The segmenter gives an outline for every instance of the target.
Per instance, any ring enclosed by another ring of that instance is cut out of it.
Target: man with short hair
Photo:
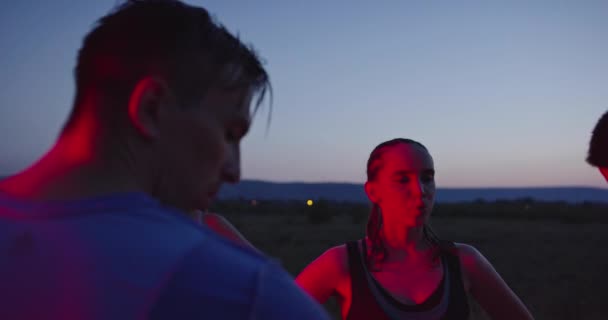
[[[587,161],[590,165],[597,167],[608,182],[608,110],[601,117],[594,128],[592,134],[589,145]]]
[[[52,149],[28,169],[0,182],[0,319],[326,319],[326,313],[295,285],[291,277],[268,258],[224,239],[188,218],[184,213],[207,207],[223,182],[237,182],[240,177],[239,143],[251,124],[250,105],[254,102],[254,113],[269,87],[268,76],[254,52],[218,24],[214,23],[205,9],[170,0],[130,0],[99,20],[83,41],[75,70],[76,92],[72,113]]]

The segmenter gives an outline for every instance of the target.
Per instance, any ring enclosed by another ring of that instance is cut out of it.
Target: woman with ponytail
[[[376,319],[450,320],[455,319],[467,319],[469,315],[468,295],[474,298],[493,320],[534,319],[526,307],[479,251],[469,245],[440,240],[433,231],[429,223],[435,195],[434,167],[433,160],[425,146],[413,140],[400,138],[381,143],[371,153],[367,163],[367,180],[365,184],[365,191],[372,205],[364,239],[350,242],[331,248],[307,266],[298,276],[296,280],[301,287],[320,303],[324,303],[332,296],[336,297],[341,310],[342,318],[347,320]]]

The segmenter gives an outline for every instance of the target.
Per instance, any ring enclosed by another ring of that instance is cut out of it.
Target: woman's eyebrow
[[[413,174],[417,173],[417,171],[411,170],[397,170],[391,175],[394,176],[400,176],[404,175]],[[426,174],[430,174],[434,175],[435,174],[435,170],[433,169],[424,169],[420,171],[422,172],[420,173]]]

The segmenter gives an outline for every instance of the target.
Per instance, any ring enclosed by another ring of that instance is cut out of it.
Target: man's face
[[[608,167],[599,167],[599,169],[600,173],[604,176],[607,182],[608,182]]]
[[[240,142],[249,129],[251,118],[249,108],[251,100],[251,91],[246,89],[227,91],[222,89],[212,88],[205,95],[203,99],[193,105],[173,108],[163,125],[160,146],[161,157],[157,187],[154,192],[161,201],[184,210],[206,209],[218,191],[223,182],[237,183],[240,178]]]

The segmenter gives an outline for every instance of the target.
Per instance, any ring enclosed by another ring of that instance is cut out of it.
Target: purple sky
[[[606,187],[598,172],[583,162],[590,132],[597,119],[608,107],[608,1],[511,1],[500,4],[483,1],[384,1],[380,2],[324,1],[248,1],[188,1],[205,7],[230,29],[255,46],[266,60],[275,91],[273,118],[269,133],[265,136],[266,114],[261,112],[243,145],[244,177],[275,181],[362,182],[368,154],[377,143],[395,137],[413,138],[427,145],[435,159],[438,186],[551,186],[570,185]],[[0,103],[2,107],[0,118],[0,175],[13,173],[27,166],[49,148],[69,111],[74,88],[72,74],[77,48],[95,19],[108,11],[116,1],[71,0],[45,1],[21,0],[0,4]]]

